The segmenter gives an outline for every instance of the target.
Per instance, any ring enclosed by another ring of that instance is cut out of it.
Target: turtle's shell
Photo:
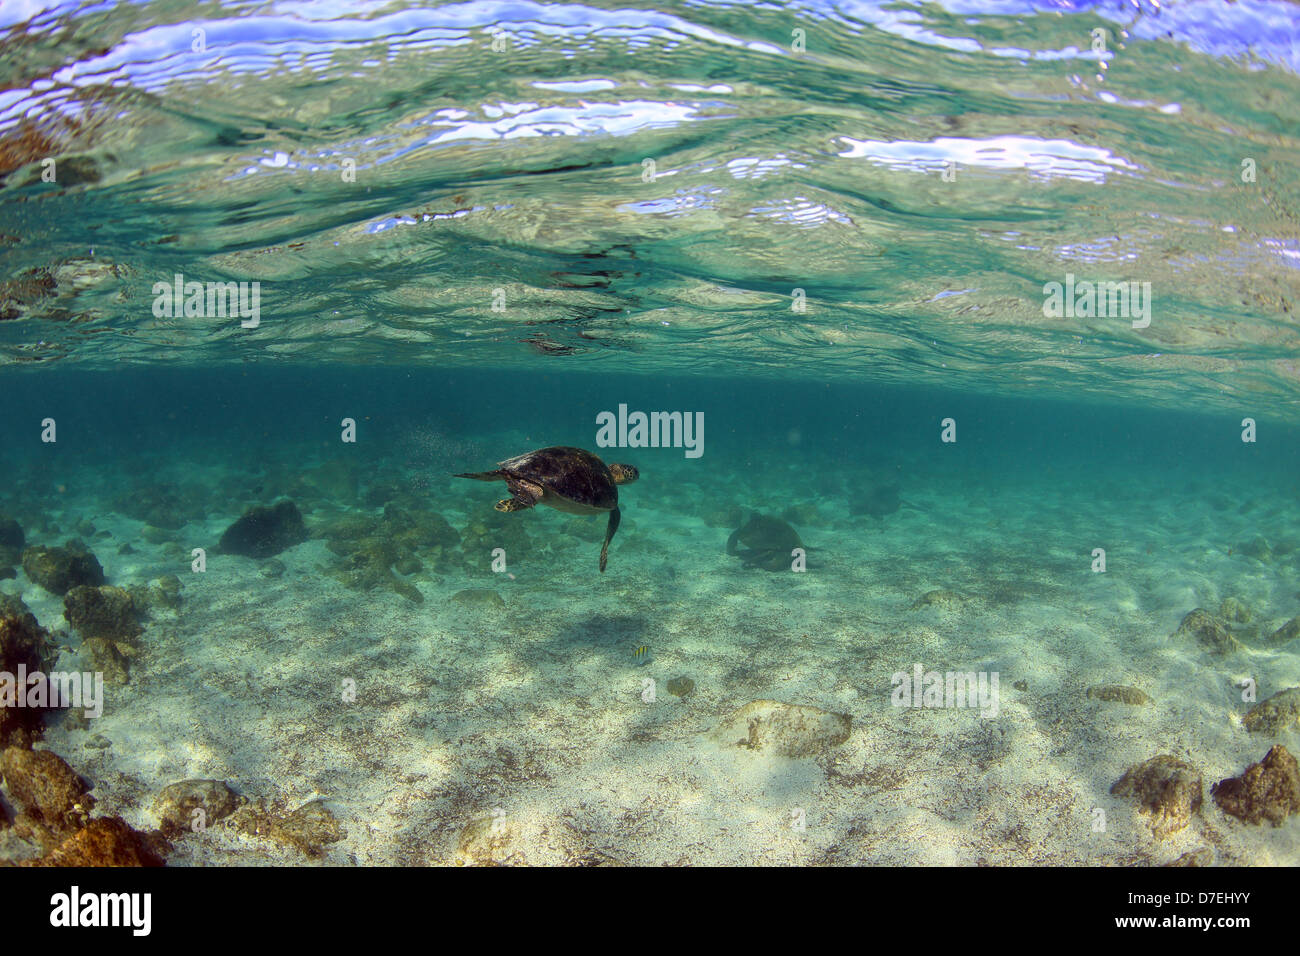
[[[565,446],[554,446],[530,452],[498,463],[501,470],[517,477],[541,484],[549,493],[572,502],[598,510],[609,511],[618,507],[617,486],[609,469],[599,457],[583,449]]]

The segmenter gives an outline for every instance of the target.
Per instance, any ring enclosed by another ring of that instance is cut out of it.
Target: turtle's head
[[[615,483],[619,485],[630,483],[636,481],[639,477],[639,472],[636,467],[626,464],[612,463],[608,467]]]

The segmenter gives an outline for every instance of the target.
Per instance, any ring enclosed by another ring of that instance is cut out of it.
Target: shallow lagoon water
[[[97,810],[145,833],[163,827],[158,795],[181,780],[222,780],[245,804],[201,831],[171,834],[168,863],[1162,864],[1190,855],[1219,864],[1296,865],[1300,823],[1254,824],[1225,813],[1210,791],[1278,746],[1300,748],[1296,720],[1260,729],[1247,717],[1255,703],[1300,684],[1300,504],[1295,322],[1297,90],[1293,9],[1286,4],[906,5],[228,5],[219,17],[167,3],[76,9],[36,3],[0,25],[9,81],[0,97],[0,442],[6,467],[0,507],[36,549],[78,539],[135,601],[140,630],[115,652],[92,642],[22,559],[0,585],[51,632],[52,668],[109,671],[102,716],[49,715],[39,741],[92,783]],[[605,517],[492,510],[507,489],[451,477],[547,445],[578,445],[641,470],[619,493],[623,521],[598,572]],[[1158,754],[1183,760],[1203,779],[1203,801],[1173,825],[1111,787]],[[597,415],[621,410],[703,416],[698,458],[683,447],[598,447]],[[249,509],[290,500],[306,536],[269,556],[222,553],[222,534]],[[803,550],[772,571],[727,553],[728,538],[756,513],[789,523]],[[915,669],[998,679],[994,697],[907,707],[898,692]],[[1053,314],[1050,284],[1115,283],[1132,315],[1086,295]],[[206,295],[213,282],[257,283],[256,310],[216,315]],[[8,827],[0,853],[21,860],[49,849]],[[1179,626],[1199,607],[1218,623],[1203,633]]]

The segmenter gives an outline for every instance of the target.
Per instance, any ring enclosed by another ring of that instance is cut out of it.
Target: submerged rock
[[[0,569],[7,568],[20,562],[26,539],[21,527],[16,520],[0,513]]]
[[[460,605],[480,610],[500,610],[506,607],[504,599],[494,590],[483,588],[473,588],[457,591],[451,597],[451,601]]]
[[[731,533],[726,544],[726,554],[740,558],[746,567],[760,567],[769,571],[779,571],[790,570],[794,559],[792,553],[793,549],[805,547],[795,529],[786,522],[779,519],[755,513],[747,522]]]
[[[813,756],[845,742],[849,737],[852,721],[850,715],[830,712],[811,706],[789,704],[772,700],[756,700],[736,710],[711,733],[722,744],[794,758]]]
[[[1228,622],[1233,623],[1247,624],[1251,621],[1252,615],[1247,605],[1238,598],[1229,596],[1222,601],[1219,611],[1219,617]]]
[[[223,781],[208,779],[190,779],[167,785],[154,800],[153,810],[160,822],[162,831],[170,837],[189,831],[203,829],[234,813],[245,801]]]
[[[25,546],[25,535],[17,520],[7,515],[0,514],[0,549],[21,552]]]
[[[1191,638],[1203,647],[1215,653],[1228,653],[1241,649],[1241,644],[1230,632],[1226,624],[1209,612],[1201,608],[1197,608],[1185,615],[1176,631],[1171,636],[1171,640],[1184,640]]]
[[[108,585],[90,586],[72,587],[64,597],[64,616],[72,627],[84,638],[99,637],[130,641],[144,630],[138,623],[136,606],[130,593],[124,589]]]
[[[1300,721],[1300,686],[1283,690],[1254,705],[1242,718],[1243,725],[1249,732],[1261,732],[1273,735],[1281,733],[1284,729],[1295,728]]]
[[[17,675],[21,667],[29,673],[42,670],[45,657],[49,651],[49,634],[38,626],[36,620],[17,599],[12,599],[22,610],[17,613],[4,613],[0,618],[0,674]],[[13,680],[0,681],[0,747],[8,745],[28,746],[39,736],[46,709],[28,706],[13,706],[19,689]]]
[[[36,546],[28,548],[22,553],[22,566],[29,579],[51,593],[62,596],[75,586],[98,586],[106,582],[103,570],[97,558],[76,540],[67,542],[64,546],[51,548]]]
[[[1118,702],[1136,706],[1146,705],[1152,700],[1146,693],[1137,688],[1124,685],[1095,685],[1088,688],[1086,694],[1089,699],[1097,699],[1110,702]]]
[[[695,682],[690,678],[685,676],[681,676],[667,681],[667,691],[677,697],[684,698],[692,694],[695,689]]]
[[[1137,804],[1141,814],[1149,817],[1148,822],[1156,839],[1163,839],[1187,826],[1192,815],[1199,811],[1203,798],[1203,782],[1201,774],[1191,765],[1171,755],[1159,755],[1130,768],[1109,790],[1112,795],[1129,799]]]
[[[118,685],[129,684],[130,661],[138,655],[138,649],[127,642],[103,637],[83,638],[80,650],[88,662],[92,670],[103,674],[106,683]]]
[[[231,815],[232,823],[240,830],[250,835],[269,838],[294,848],[313,858],[322,856],[327,845],[345,839],[348,834],[322,802],[311,802],[290,813],[283,813],[267,809],[262,801],[244,806]]]
[[[131,585],[127,590],[130,594],[138,612],[148,614],[159,608],[178,611],[181,603],[181,582],[176,574],[165,574],[144,584]]]
[[[0,758],[0,765],[7,793],[17,809],[36,825],[57,833],[83,825],[96,801],[88,793],[90,787],[62,758],[50,751],[8,747]]]
[[[300,512],[294,502],[285,500],[271,507],[255,506],[249,509],[223,533],[219,543],[221,552],[255,558],[268,558],[307,540],[308,535]]]
[[[58,846],[44,857],[22,861],[20,865],[27,867],[153,867],[164,865],[164,861],[147,835],[134,830],[118,816],[92,819],[82,828],[76,830]]]
[[[1239,777],[1222,780],[1211,788],[1211,793],[1217,805],[1226,813],[1257,826],[1267,819],[1273,826],[1280,826],[1289,816],[1300,813],[1300,768],[1295,757],[1282,745],[1274,745],[1261,762],[1250,765]]]
[[[1300,615],[1299,614],[1270,635],[1269,641],[1273,643],[1279,643],[1291,640],[1300,636]]]

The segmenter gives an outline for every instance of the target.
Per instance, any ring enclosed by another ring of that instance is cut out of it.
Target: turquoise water
[[[1297,379],[1297,16],[1290,3],[582,4],[56,4],[30,0],[0,10],[0,450],[0,602],[36,616],[43,668],[102,675],[103,713],[49,712],[31,737],[0,742],[54,750],[93,786],[97,816],[120,816],[171,863],[1114,864],[1298,864],[1300,822],[1245,820],[1211,790],[1279,746],[1298,748],[1300,663],[1300,388]],[[606,515],[494,511],[511,489],[451,477],[555,444],[583,447],[641,473],[617,490],[622,522],[598,571]],[[106,625],[42,571],[45,551],[70,541],[102,565],[101,601],[130,600]],[[598,416],[681,412],[698,442],[605,447]],[[251,509],[286,500],[303,520],[265,553],[238,553],[226,531]],[[219,779],[237,796],[200,831],[168,821],[167,786]],[[914,668],[981,679],[983,697],[914,706],[900,694]],[[1185,762],[1177,797],[1153,809],[1118,780],[1163,753]],[[2,827],[0,857],[40,857],[66,835]]]

